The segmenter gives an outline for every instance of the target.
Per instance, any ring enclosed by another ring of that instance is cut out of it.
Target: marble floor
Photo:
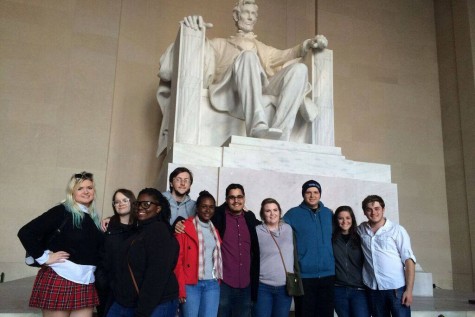
[[[469,299],[475,299],[475,293],[463,292],[448,290],[434,289],[434,297],[415,297],[412,309],[412,317],[475,317],[475,305],[468,302]],[[0,317],[26,317],[41,316],[40,310],[35,309],[28,308],[28,302],[34,277],[29,277],[9,282],[0,283]]]

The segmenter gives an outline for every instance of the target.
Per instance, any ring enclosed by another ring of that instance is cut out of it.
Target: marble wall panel
[[[85,169],[95,174],[98,204],[101,210],[109,139],[115,71],[115,59],[118,35],[120,3],[113,1],[96,2],[92,1],[37,1],[33,2],[11,1],[0,1],[0,30],[0,109],[0,151],[1,155],[0,172],[1,197],[5,210],[10,210],[0,224],[2,235],[0,248],[5,254],[0,263],[7,281],[35,273],[23,264],[24,251],[16,236],[18,229],[28,221],[42,213],[65,198],[65,188],[70,175]]]

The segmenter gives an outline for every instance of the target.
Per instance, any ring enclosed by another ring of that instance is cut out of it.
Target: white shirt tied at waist
[[[416,260],[411,247],[410,238],[406,230],[401,226],[386,219],[385,224],[374,233],[367,221],[358,226],[358,233],[362,239],[362,247],[365,258],[363,270],[363,282],[370,288],[374,290],[384,290],[397,289],[405,286],[404,262],[408,259],[412,259],[416,264]]]
[[[66,279],[79,284],[89,284],[94,283],[95,279],[94,273],[97,266],[87,265],[82,265],[74,263],[68,260],[64,261],[66,262],[51,264],[50,266],[57,274]]]
[[[77,264],[68,260],[64,260],[66,261],[59,263],[55,263],[48,265],[50,267],[60,276],[70,281],[80,284],[89,284],[95,282],[95,278],[94,273],[96,269],[96,266],[90,265],[85,265]],[[50,250],[45,250],[44,254],[39,258],[36,259],[37,262],[42,265],[47,261],[49,256]]]

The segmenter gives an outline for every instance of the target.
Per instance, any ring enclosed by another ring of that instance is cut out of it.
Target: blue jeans
[[[135,307],[125,307],[119,304],[115,301],[109,309],[107,315],[107,317],[133,317],[135,313]]]
[[[288,317],[292,301],[292,296],[287,295],[286,286],[271,286],[263,283],[259,283],[258,294],[257,302],[253,305],[253,317]]]
[[[220,299],[218,313],[218,317],[249,317],[251,313],[251,291],[250,286],[243,288],[234,288],[229,286],[222,282],[220,286]]]
[[[216,317],[218,312],[218,308],[220,296],[220,286],[217,280],[213,279],[208,280],[199,280],[196,285],[185,285],[186,291],[186,302],[181,305],[182,312],[184,317]]]
[[[390,316],[395,317],[411,317],[411,312],[410,307],[406,306],[402,304],[402,295],[405,291],[405,287],[402,287],[398,289],[386,290],[368,290],[368,297],[370,309],[373,317],[386,317]]]
[[[178,299],[173,300],[157,305],[150,316],[151,317],[175,317],[177,312],[178,306]]]
[[[175,317],[178,306],[178,300],[176,299],[161,304],[156,307],[150,316],[151,317]],[[125,307],[116,302],[114,302],[107,313],[107,317],[134,317],[136,307]]]
[[[338,316],[339,317],[369,317],[370,315],[366,290],[362,289],[358,289],[349,287],[339,286],[335,286],[334,290],[335,298],[334,302],[335,304],[335,310]]]

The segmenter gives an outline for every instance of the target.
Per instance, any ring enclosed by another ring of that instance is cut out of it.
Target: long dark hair
[[[110,223],[120,223],[120,217],[116,210],[114,203],[115,198],[118,193],[121,193],[129,199],[130,207],[129,221],[128,225],[133,224],[136,222],[136,215],[134,202],[136,201],[136,198],[134,194],[131,190],[120,188],[115,191],[112,197],[112,204],[114,215],[110,218]]]
[[[168,201],[161,193],[161,192],[154,188],[144,188],[139,192],[138,196],[142,195],[143,194],[148,195],[154,198],[157,202],[161,208],[161,211],[157,215],[159,220],[165,223],[171,228],[169,221],[170,221],[171,215],[170,205]]]
[[[356,219],[353,210],[350,206],[341,206],[336,209],[336,210],[333,216],[333,233],[332,240],[335,241],[341,234],[342,236],[342,231],[339,225],[338,220],[338,215],[342,212],[348,212],[350,215],[352,220],[352,224],[349,230],[349,234],[350,238],[354,243],[355,246],[359,246],[361,240],[358,234],[357,233],[357,228]]]

